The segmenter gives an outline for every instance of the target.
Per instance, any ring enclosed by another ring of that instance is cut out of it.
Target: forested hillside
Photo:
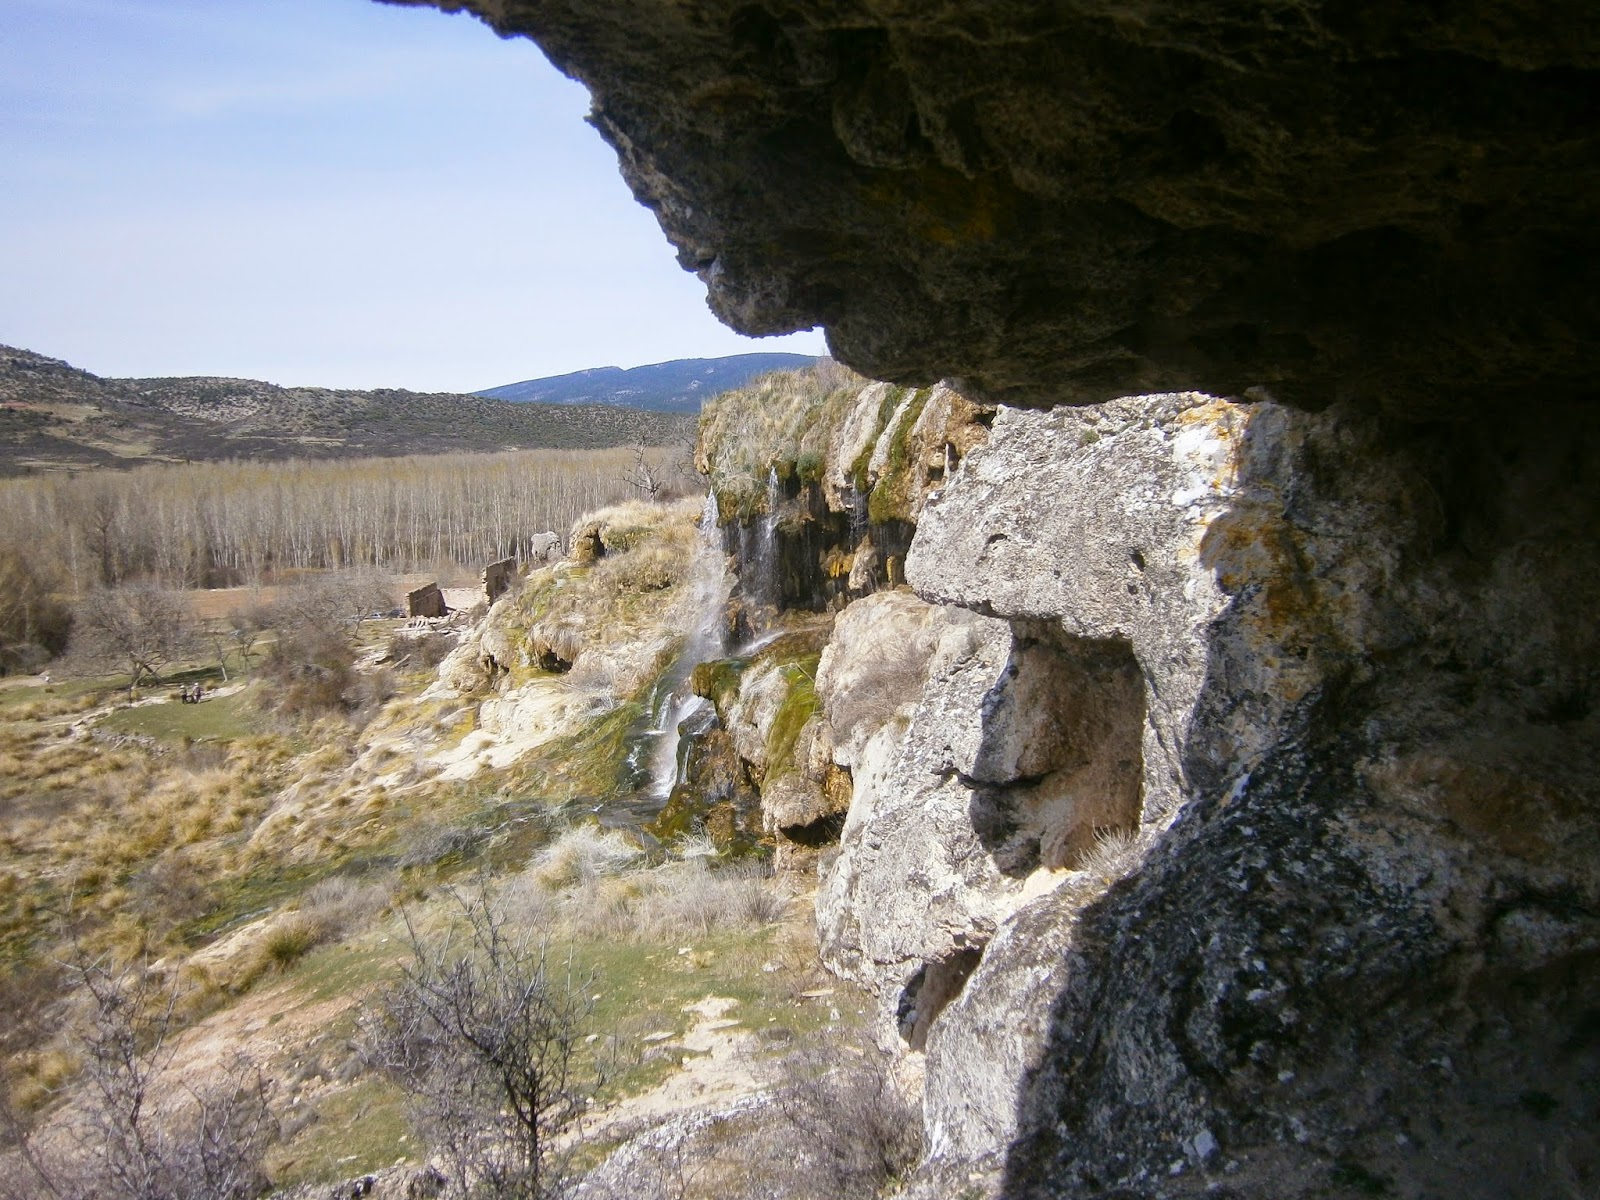
[[[603,404],[575,405],[516,404],[482,396],[416,393],[402,390],[360,391],[281,387],[260,381],[222,378],[105,379],[30,351],[0,346],[0,475],[41,470],[210,460],[360,457],[543,448],[590,448],[681,443],[692,436],[692,418]]]

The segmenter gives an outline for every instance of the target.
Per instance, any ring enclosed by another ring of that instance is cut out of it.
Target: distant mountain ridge
[[[282,387],[262,381],[216,377],[129,379],[101,378],[59,359],[0,344],[0,476],[34,471],[196,460],[358,457],[543,448],[591,448],[637,444],[673,445],[693,436],[694,417],[609,404],[514,403],[486,396],[383,389],[369,391]]]
[[[745,385],[753,378],[776,371],[795,370],[813,365],[818,360],[813,356],[775,352],[761,352],[714,358],[684,359],[630,368],[609,366],[482,389],[473,395],[521,403],[622,405],[657,412],[697,414],[704,399]]]

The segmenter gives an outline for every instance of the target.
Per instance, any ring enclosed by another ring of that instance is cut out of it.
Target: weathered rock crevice
[[[972,824],[984,846],[1006,874],[1023,875],[1037,868],[1058,869],[1073,866],[1095,843],[1097,834],[1135,829],[1140,824],[1143,774],[1142,737],[1145,722],[1143,678],[1128,642],[1065,639],[1048,626],[1012,623],[1012,658],[983,704],[984,735],[969,764],[957,767],[962,782],[972,789]]]
[[[982,946],[965,946],[954,949],[944,957],[919,967],[902,989],[897,1003],[896,1017],[899,1034],[909,1049],[919,1051],[925,1048],[929,1032],[941,1013],[958,995],[979,964],[982,954]]]

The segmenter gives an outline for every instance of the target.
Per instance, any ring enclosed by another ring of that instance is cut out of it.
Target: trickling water
[[[749,658],[765,647],[773,642],[783,635],[784,630],[780,628],[768,631],[751,639],[737,647],[730,656],[736,658]]]
[[[665,802],[680,776],[680,724],[707,706],[707,701],[691,692],[690,679],[696,665],[722,656],[724,650],[723,615],[730,585],[722,548],[718,506],[714,492],[707,496],[689,580],[690,626],[684,649],[659,682],[652,696],[648,727],[642,731],[630,755],[630,765],[648,776],[643,788],[653,801]]]
[[[743,592],[758,604],[776,608],[780,601],[776,538],[780,497],[780,484],[776,466],[769,468],[764,512],[757,523],[755,544],[749,563],[740,563]]]
[[[845,498],[849,517],[850,535],[850,545],[852,549],[860,544],[867,531],[868,521],[868,495],[862,492],[852,483],[849,487]]]

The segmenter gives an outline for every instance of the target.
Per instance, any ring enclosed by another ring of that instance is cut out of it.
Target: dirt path
[[[757,1059],[758,1037],[731,1015],[740,1002],[727,997],[707,996],[683,1009],[698,1017],[685,1036],[669,1043],[670,1033],[646,1035],[647,1042],[656,1037],[659,1047],[681,1053],[682,1068],[654,1089],[626,1098],[584,1122],[582,1139],[617,1139],[668,1118],[696,1109],[725,1108],[739,1099],[760,1092],[770,1083],[771,1067]]]

